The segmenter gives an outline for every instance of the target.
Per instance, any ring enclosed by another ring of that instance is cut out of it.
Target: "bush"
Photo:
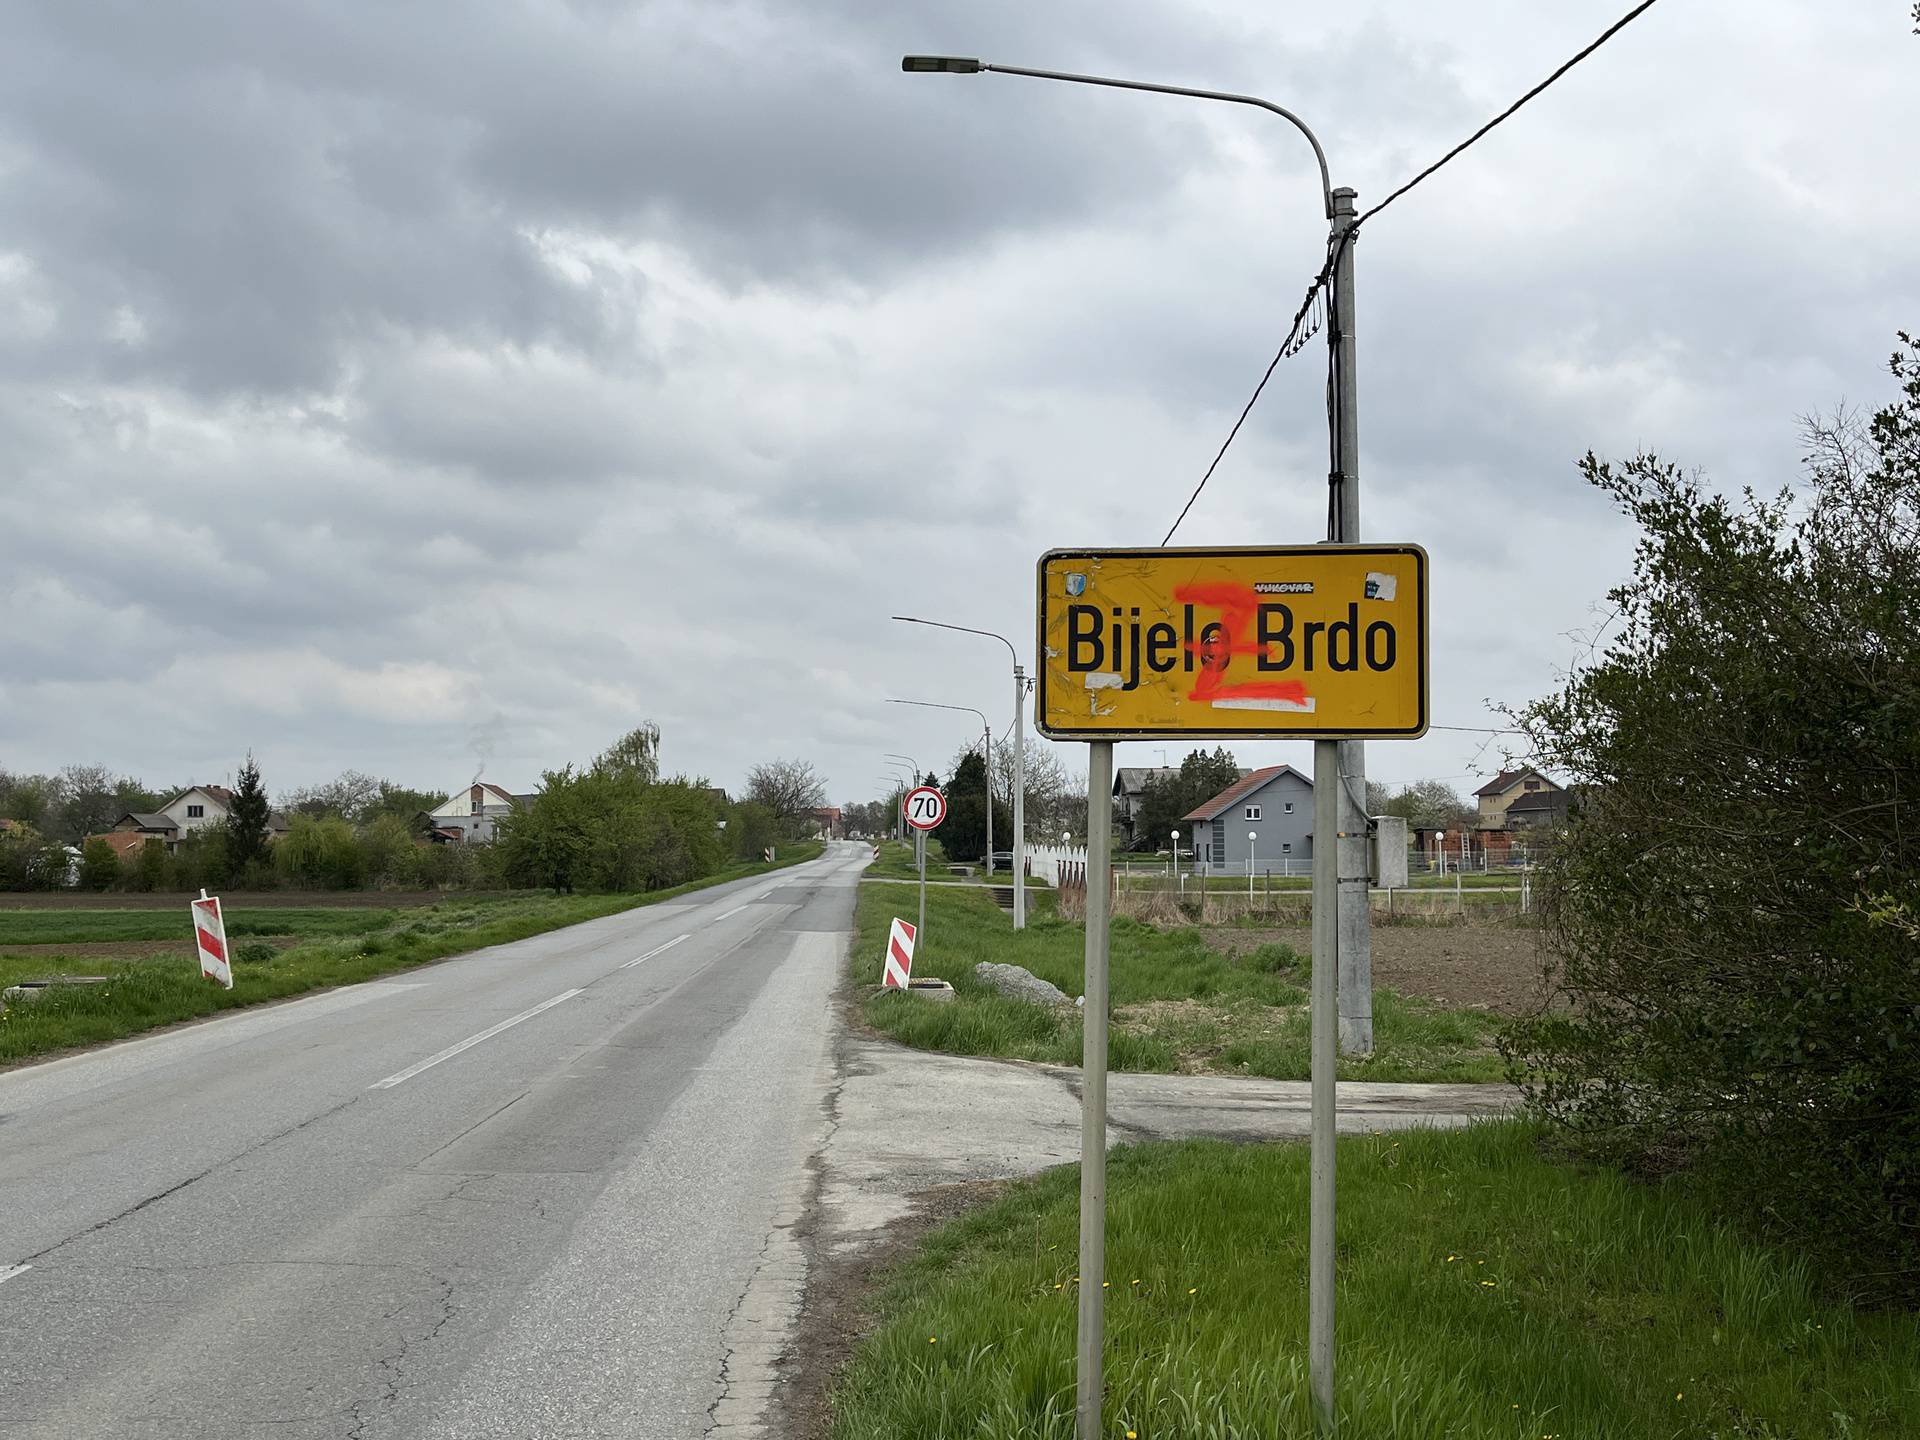
[[[272,847],[272,868],[291,884],[307,888],[336,889],[358,889],[366,879],[367,858],[350,824],[336,817],[295,816],[288,833]]]
[[[234,961],[239,964],[266,964],[275,960],[279,952],[276,947],[266,941],[249,941],[240,944],[234,948],[233,955]]]
[[[1287,945],[1275,943],[1261,945],[1243,956],[1242,961],[1248,968],[1264,973],[1280,973],[1304,967],[1305,959]]]
[[[1583,780],[1571,826],[1542,868],[1538,895],[1559,981],[1574,1005],[1515,1028],[1504,1046],[1536,1105],[1592,1152],[1637,1165],[1691,1168],[1736,1212],[1788,1239],[1858,1297],[1920,1297],[1920,827],[1912,812],[1920,766],[1920,354],[1907,337],[1908,354],[1894,358],[1905,396],[1862,433],[1841,425],[1816,432],[1809,494],[1730,502],[1646,455],[1617,470],[1588,456],[1587,478],[1612,495],[1643,532],[1632,581],[1616,590],[1617,637],[1556,695],[1521,715],[1541,761]]]
[[[95,891],[105,891],[115,886],[121,879],[121,867],[120,856],[111,843],[103,838],[96,837],[86,841],[83,847],[80,870],[80,884],[82,888]]]

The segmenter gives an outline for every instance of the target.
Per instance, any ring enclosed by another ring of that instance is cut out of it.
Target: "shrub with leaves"
[[[1809,425],[1808,485],[1770,498],[1724,498],[1649,455],[1618,466],[1587,457],[1583,470],[1641,529],[1632,579],[1611,594],[1619,613],[1612,639],[1555,694],[1518,715],[1539,762],[1578,778],[1576,818],[1541,872],[1543,923],[1569,1009],[1516,1027],[1504,1047],[1539,1108],[1595,1151],[1626,1161],[1689,1169],[1712,1184],[1726,1205],[1809,1249],[1855,1296],[1920,1297],[1920,756],[1920,348],[1906,335],[1892,363],[1903,397],[1864,425],[1847,416]]]

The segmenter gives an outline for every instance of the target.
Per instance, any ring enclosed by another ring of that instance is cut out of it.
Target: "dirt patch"
[[[1537,1012],[1547,995],[1542,975],[1544,952],[1538,930],[1511,924],[1479,924],[1468,922],[1444,925],[1375,925],[1372,930],[1372,974],[1375,987],[1455,1008],[1479,1008],[1507,1016]],[[1311,929],[1306,927],[1265,929],[1213,927],[1204,932],[1211,946],[1235,956],[1267,943],[1282,943],[1305,955],[1311,951]]]

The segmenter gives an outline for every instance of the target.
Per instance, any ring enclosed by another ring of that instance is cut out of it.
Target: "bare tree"
[[[350,768],[330,782],[301,788],[282,794],[279,805],[282,809],[320,816],[329,814],[356,821],[366,818],[378,805],[382,797],[382,780]]]
[[[794,759],[772,761],[754,767],[749,773],[746,799],[767,807],[780,821],[787,822],[826,805],[826,788],[810,762]]]

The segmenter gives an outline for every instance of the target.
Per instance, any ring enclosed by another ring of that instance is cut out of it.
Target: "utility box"
[[[1409,882],[1408,849],[1408,820],[1394,816],[1378,816],[1370,819],[1370,861],[1371,883],[1374,888],[1405,888]]]

